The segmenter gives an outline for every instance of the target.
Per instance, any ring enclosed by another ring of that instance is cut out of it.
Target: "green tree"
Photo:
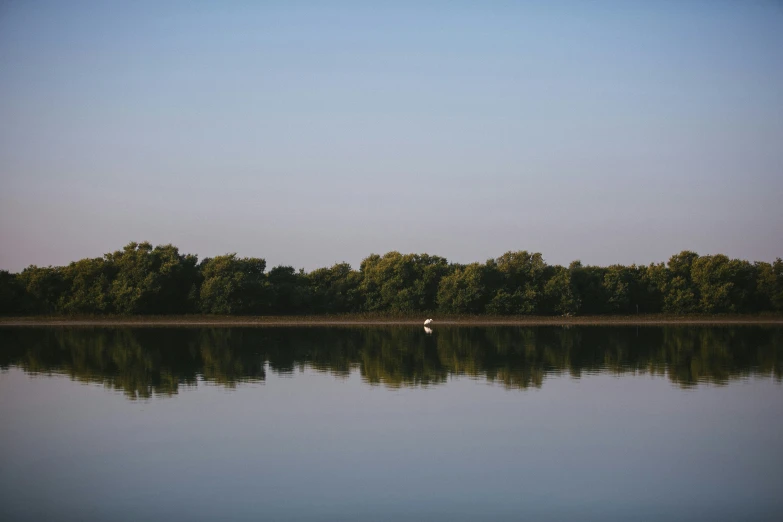
[[[106,255],[105,260],[114,266],[117,275],[112,282],[110,292],[113,305],[116,312],[122,314],[162,314],[191,312],[195,310],[199,276],[197,268],[197,257],[192,255],[181,255],[176,247],[167,245],[153,247],[149,242],[138,243],[132,242],[125,246],[123,250]]]
[[[22,306],[26,313],[41,314],[53,314],[60,311],[60,303],[68,289],[63,276],[63,269],[59,267],[44,267],[30,266],[22,271],[17,277],[24,290],[24,302]]]
[[[17,275],[9,273],[8,271],[0,270],[0,315],[9,315],[26,313],[25,306],[25,289]]]
[[[573,292],[579,303],[578,309],[580,313],[587,314],[600,314],[609,311],[608,302],[609,298],[606,294],[604,284],[604,280],[606,269],[594,266],[583,266],[580,261],[573,261],[569,268],[570,275]]]
[[[728,257],[724,255],[717,255],[713,256],[703,256],[694,260],[691,269],[691,279],[699,294],[699,311],[707,313],[721,313],[736,311],[736,303],[732,303],[731,297],[733,293],[736,265],[733,265]]]
[[[268,313],[275,315],[284,315],[306,313],[311,299],[306,275],[302,269],[298,273],[292,266],[276,266],[267,275],[269,306]]]
[[[237,258],[235,253],[206,259],[200,265],[203,281],[200,291],[200,308],[203,313],[212,314],[255,314],[262,313],[268,309],[267,283],[264,273],[266,265],[265,259],[253,258]]]
[[[634,305],[639,305],[639,312],[644,313],[660,313],[664,307],[665,294],[669,275],[665,263],[659,263],[638,267],[637,272],[637,284],[634,289],[635,291],[632,300]]]
[[[672,256],[666,264],[597,267],[574,262],[567,268],[546,265],[540,253],[508,252],[483,264],[450,264],[438,255],[390,253],[366,257],[358,271],[343,263],[309,273],[280,265],[265,275],[266,261],[256,258],[238,258],[234,253],[205,260],[199,265],[195,255],[182,255],[174,245],[155,245],[134,242],[101,258],[83,259],[62,267],[29,267],[17,275],[0,270],[0,314],[158,314],[202,312],[220,314],[278,314],[372,312],[408,313],[439,310],[445,313],[535,314],[668,313],[741,313],[783,310],[783,261],[752,263],[718,254],[702,256],[688,250]]]
[[[348,263],[338,263],[329,268],[323,268],[312,271],[307,277],[310,289],[312,312],[317,313],[337,313],[360,312],[362,305],[363,299],[359,289],[362,279],[361,273],[352,269]]]
[[[620,265],[612,265],[606,269],[602,282],[603,290],[602,294],[606,297],[606,310],[611,313],[615,313],[626,314],[631,312],[631,301],[632,289],[635,283],[636,267],[627,267]]]
[[[696,312],[698,304],[697,299],[687,279],[678,275],[668,282],[667,289],[664,299],[664,304],[663,311],[676,314],[687,314]]]
[[[486,305],[487,295],[485,280],[486,276],[486,267],[478,263],[474,263],[469,265],[457,268],[451,273],[443,277],[440,282],[437,299],[439,309],[445,313],[468,314],[478,314],[483,312]]]
[[[765,310],[783,311],[783,260],[777,258],[773,264],[761,262],[755,264],[757,275],[757,291],[756,293],[760,309]]]
[[[692,280],[692,269],[694,262],[700,257],[695,252],[683,251],[671,257],[668,263],[665,280],[663,287],[664,300],[663,305],[663,311],[678,314],[686,314],[698,311],[699,299],[698,290]]]
[[[556,313],[564,315],[574,315],[578,313],[581,306],[581,302],[578,294],[574,287],[571,278],[572,270],[557,266],[553,277],[548,280],[545,286],[544,291],[548,309]],[[571,268],[575,267],[573,262]]]
[[[85,259],[70,264],[62,270],[64,282],[68,289],[61,298],[59,305],[59,311],[68,314],[95,314],[110,313],[114,311],[111,299],[111,285],[116,273],[113,263],[103,258]]]
[[[529,314],[540,313],[545,281],[551,273],[551,268],[547,266],[540,253],[530,253],[526,251],[509,251],[496,259],[487,261],[486,268],[489,291],[492,295],[487,306],[487,312],[494,314]]]
[[[403,255],[398,252],[389,252],[382,257],[374,254],[363,260],[361,266],[362,280],[361,289],[365,296],[365,309],[371,311],[410,312],[432,310],[436,309],[436,300],[440,280],[448,271],[448,264],[445,258],[423,254],[411,254]]]

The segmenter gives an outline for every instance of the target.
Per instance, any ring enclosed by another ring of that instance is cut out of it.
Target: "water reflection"
[[[438,385],[453,375],[466,375],[518,389],[542,386],[548,374],[567,374],[579,378],[583,373],[650,374],[665,376],[678,386],[688,387],[707,382],[721,384],[752,375],[772,375],[779,383],[783,375],[783,329],[762,327],[717,328],[699,327],[572,327],[533,327],[439,328],[432,333],[410,328],[312,328],[114,329],[0,329],[0,368],[19,367],[32,374],[66,374],[77,381],[102,383],[133,398],[176,394],[181,386],[196,385],[199,379],[231,388],[244,381],[264,381],[266,371],[289,373],[309,367],[343,377],[358,369],[365,382],[393,387]]]

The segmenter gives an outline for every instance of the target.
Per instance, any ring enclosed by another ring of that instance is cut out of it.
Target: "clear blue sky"
[[[203,257],[229,252],[309,269],[394,250],[437,254],[458,262],[482,261],[511,250],[541,251],[549,263],[650,263],[685,249],[767,261],[783,255],[783,3],[774,1],[550,2],[153,2],[3,1],[0,12],[0,268],[17,271],[30,264],[58,264],[119,249],[130,240],[170,243]]]

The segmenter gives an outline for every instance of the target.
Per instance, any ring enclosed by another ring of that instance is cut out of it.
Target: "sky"
[[[175,244],[184,252],[212,256],[231,252],[308,270],[346,261],[356,267],[368,254],[392,251],[436,254],[461,263],[485,260],[516,249],[541,252],[549,264],[645,264],[663,261],[683,249],[767,262],[783,255],[783,3],[774,1],[602,2],[116,2],[0,1],[0,269],[18,271],[29,265],[59,265],[117,250],[132,240]]]

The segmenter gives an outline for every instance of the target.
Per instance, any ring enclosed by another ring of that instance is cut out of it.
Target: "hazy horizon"
[[[17,2],[0,5],[0,269],[19,271],[29,265],[56,265],[117,250],[132,240],[172,245],[205,258],[229,252],[310,270],[347,260],[356,268],[365,256],[394,250],[440,255],[454,262],[481,262],[510,250],[541,252],[548,263],[566,265],[573,260],[600,265],[660,262],[683,249],[767,262],[783,255],[783,5],[772,1],[751,3],[695,2],[668,4],[625,2],[470,5],[466,3],[289,3]]]

